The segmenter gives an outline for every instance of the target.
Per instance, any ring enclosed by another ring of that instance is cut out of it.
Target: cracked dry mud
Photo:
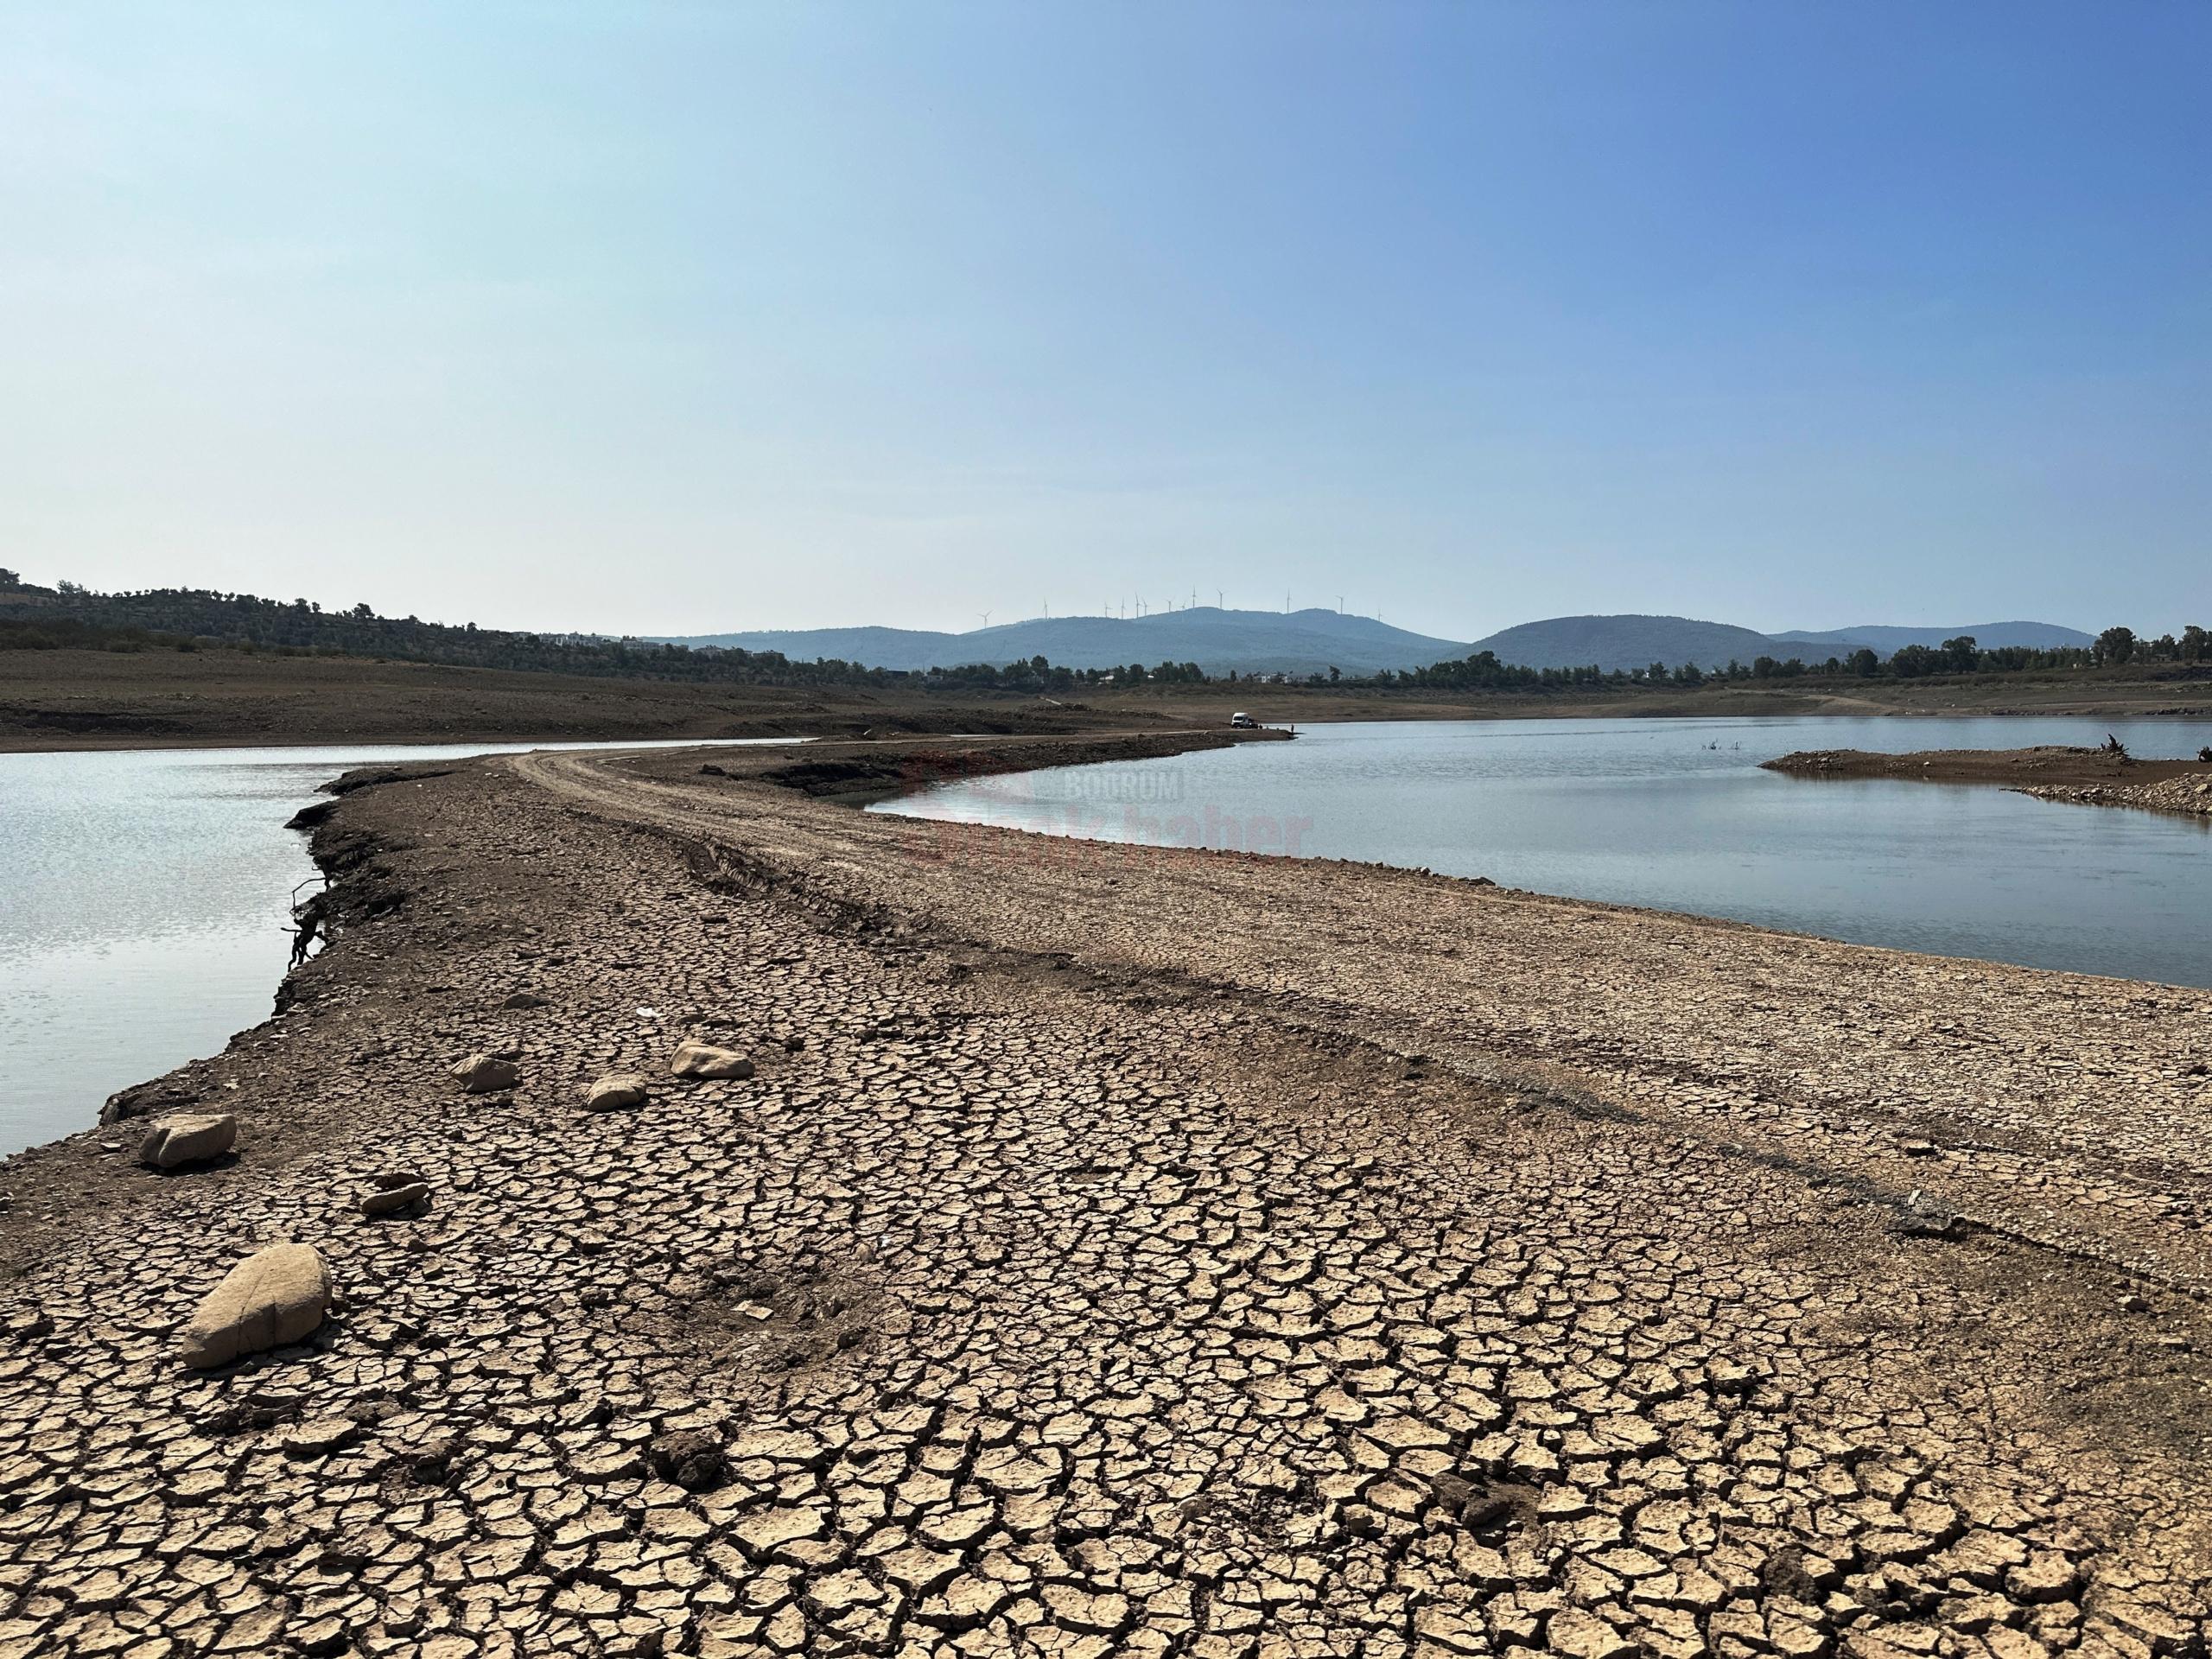
[[[168,1080],[167,1098],[238,1114],[235,1162],[163,1175],[127,1163],[128,1123],[12,1160],[0,1400],[0,1654],[1419,1654],[1997,1656],[2202,1654],[2212,1549],[2206,1309],[2212,995],[1908,956],[1368,868],[1096,849],[861,814],[659,756],[518,757],[348,794],[317,835],[349,918],[275,1020]],[[280,1238],[321,1249],[344,1301],[314,1338],[204,1375],[178,1365],[176,1330],[235,1260]],[[676,1079],[667,1060],[691,1036],[753,1058],[751,1078]],[[367,1218],[356,1195],[397,1171],[429,1184],[428,1207]],[[511,1091],[462,1094],[453,1062],[509,1050],[521,1071]],[[592,1082],[632,1070],[654,1078],[642,1107],[586,1112]]]

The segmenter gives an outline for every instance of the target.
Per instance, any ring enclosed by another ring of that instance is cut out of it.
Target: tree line
[[[240,594],[178,588],[101,594],[66,580],[51,589],[26,584],[15,571],[0,569],[0,648],[142,650],[228,648],[288,655],[339,655],[505,670],[716,683],[882,686],[906,683],[932,690],[1002,690],[1034,694],[1132,683],[1203,683],[1210,677],[1191,661],[1077,670],[1053,664],[1042,656],[1004,665],[976,663],[914,672],[876,668],[835,658],[791,659],[779,652],[715,646],[690,647],[635,639],[499,630],[381,616],[365,603],[331,611],[309,600],[280,601]]]
[[[1960,635],[1934,647],[1910,644],[1885,658],[1868,647],[1809,664],[1799,657],[1780,659],[1767,655],[1707,666],[1656,662],[1640,669],[1605,671],[1596,666],[1536,670],[1503,663],[1490,651],[1400,673],[1382,672],[1372,683],[1453,689],[1540,689],[1615,684],[1692,686],[1713,682],[1772,681],[1801,678],[1911,679],[1933,676],[2073,670],[2137,664],[2212,664],[2212,632],[2193,624],[2180,632],[2146,639],[2124,626],[2106,629],[2090,646],[1981,648],[1973,636]]]

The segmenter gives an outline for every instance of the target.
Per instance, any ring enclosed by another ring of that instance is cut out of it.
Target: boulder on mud
[[[650,1096],[649,1079],[637,1073],[615,1073],[602,1077],[588,1090],[585,1099],[586,1107],[594,1111],[608,1111],[629,1109],[640,1105]]]
[[[549,999],[534,992],[518,991],[505,998],[499,1006],[504,1010],[518,1011],[533,1009],[548,1006]]]
[[[168,1170],[212,1160],[231,1151],[237,1139],[237,1119],[230,1114],[178,1115],[154,1122],[141,1143],[138,1154],[140,1162],[156,1170]]]
[[[460,1081],[465,1093],[478,1094],[511,1088],[519,1081],[519,1068],[512,1062],[480,1052],[469,1055],[449,1068],[449,1074]]]
[[[239,1261],[205,1299],[181,1334],[180,1354],[186,1366],[200,1370],[222,1365],[238,1357],[300,1340],[320,1327],[330,1304],[333,1287],[324,1259],[312,1246],[280,1243]]]
[[[713,1079],[752,1077],[755,1070],[753,1062],[732,1050],[695,1040],[688,1040],[680,1045],[671,1061],[671,1072],[677,1077]]]

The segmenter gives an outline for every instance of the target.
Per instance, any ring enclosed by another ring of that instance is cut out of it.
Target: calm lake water
[[[289,901],[296,885],[317,879],[304,836],[283,826],[321,785],[350,767],[372,762],[429,760],[536,747],[640,747],[656,745],[474,745],[0,754],[0,1155],[92,1125],[107,1095],[224,1047],[232,1034],[267,1017],[289,956]]]
[[[2212,725],[2049,720],[1352,723],[1306,728],[1295,744],[1266,744],[1117,766],[1066,768],[944,788],[875,809],[1118,839],[1262,841],[1271,849],[1426,867],[1543,891],[1712,914],[1858,941],[2184,983],[2212,986],[2212,826],[2145,814],[2044,804],[1994,789],[1888,782],[1806,782],[1756,770],[1756,762],[1800,747],[1897,749],[2100,742],[2110,728],[2144,756],[2187,754],[2212,740]],[[448,758],[533,747],[461,745],[0,755],[0,1154],[92,1125],[106,1095],[223,1047],[231,1035],[267,1016],[289,953],[288,906],[295,887],[315,877],[303,836],[283,826],[322,782],[358,764]]]
[[[1880,751],[2099,743],[2112,731],[2141,757],[2193,756],[2212,736],[2206,722],[1822,718],[1788,720],[1352,723],[1302,728],[1299,739],[1104,767],[1075,767],[939,786],[873,810],[1115,840],[1212,844],[1429,868],[1536,891],[1722,917],[1855,942],[2196,986],[2212,985],[2212,824],[2150,813],[2042,802],[1995,787],[1791,779],[1758,769],[1759,762],[1799,749],[1853,747]]]

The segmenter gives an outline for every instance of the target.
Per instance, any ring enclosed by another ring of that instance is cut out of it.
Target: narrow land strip
[[[347,924],[270,1020],[153,1096],[240,1118],[234,1162],[160,1176],[82,1136],[10,1160],[0,1440],[1,1654],[253,1652],[1479,1655],[1523,1646],[1586,1658],[2201,1654],[2210,1564],[2212,995],[1845,946],[1368,868],[1123,849],[865,815],[761,779],[772,757],[521,756],[351,792],[315,832]],[[319,1248],[344,1303],[308,1339],[207,1373],[179,1367],[177,1328],[240,1256],[279,1238]],[[691,1035],[740,1050],[753,1077],[677,1080],[669,1054]],[[463,1096],[447,1068],[473,1051],[512,1056],[512,1088]],[[365,1217],[355,1196],[374,1176],[426,1182],[429,1205]],[[641,1106],[587,1113],[583,1090],[627,1071],[654,1078]]]
[[[2126,806],[2187,816],[2212,817],[2212,759],[2138,759],[2115,750],[2066,746],[2041,746],[2008,750],[1919,751],[1900,753],[1851,750],[1802,751],[1762,763],[1764,768],[1809,779],[1891,779],[1942,784],[1995,784],[2038,798],[2085,804]]]

